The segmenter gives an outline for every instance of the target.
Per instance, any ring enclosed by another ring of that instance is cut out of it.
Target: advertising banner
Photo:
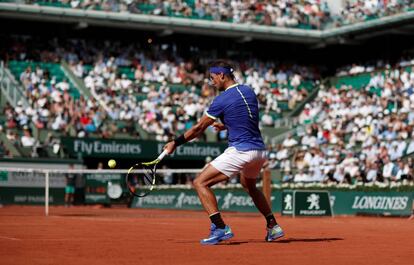
[[[350,191],[338,191],[334,192],[331,192],[331,201],[333,208],[335,214],[367,214],[390,215],[411,215],[412,211],[413,192],[372,192]]]
[[[412,204],[413,196],[412,192],[398,192],[394,191],[384,192],[338,191],[329,191],[329,198],[327,192],[290,190],[273,190],[271,198],[272,202],[272,210],[287,215],[293,215],[294,210],[296,216],[305,215],[309,216],[328,215],[344,215],[367,214],[409,216],[412,212]],[[191,189],[167,189],[155,191],[144,198],[135,198],[131,207],[141,208],[196,209],[201,210],[202,207],[195,191]],[[216,195],[219,207],[222,210],[246,212],[258,212],[250,197],[241,189],[214,189]]]
[[[281,214],[284,215],[288,215],[293,216],[293,215],[294,207],[293,209],[294,203],[294,197],[293,195],[294,191],[292,190],[284,190],[282,191],[281,206]]]
[[[313,191],[299,190],[295,190],[293,193],[294,203],[293,201],[294,209],[294,216],[331,216],[333,215],[330,202],[330,197],[328,191]]]
[[[90,204],[106,204],[110,202],[110,200],[107,194],[107,183],[109,182],[114,183],[121,184],[122,180],[122,174],[104,174],[101,173],[97,174],[85,174],[85,203]]]
[[[159,190],[148,195],[142,198],[135,198],[131,207],[140,208],[157,208],[161,209],[165,208],[170,209],[182,209],[201,210],[202,206],[195,191],[192,189],[167,189],[163,190]],[[253,212],[257,211],[253,202],[249,195],[241,189],[233,189],[229,190],[221,189],[215,189],[214,192],[216,196],[219,208],[222,210],[244,212]],[[272,196],[270,200],[274,201],[276,197]]]
[[[165,143],[156,141],[126,140],[119,139],[115,140],[109,139],[80,138],[62,137],[62,142],[68,152],[73,156],[77,157],[80,155],[83,157],[103,157],[124,158],[153,159],[159,155],[162,151]],[[227,148],[227,144],[209,143],[203,143],[191,142],[179,147],[169,158],[174,159],[199,160],[204,160],[208,156],[215,158],[222,153]]]
[[[2,172],[0,168],[0,187],[32,187],[45,188],[45,173],[39,172],[11,172],[3,171]],[[51,188],[65,188],[65,174],[61,173],[49,173],[49,184]]]
[[[32,188],[12,187],[0,187],[0,204],[11,204],[34,205],[45,205],[45,191],[44,187],[42,188],[36,188],[30,187]],[[49,192],[49,203],[52,205],[62,205],[64,202],[64,188],[51,188]]]

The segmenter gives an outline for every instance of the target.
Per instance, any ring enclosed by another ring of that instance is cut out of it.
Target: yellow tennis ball
[[[108,161],[108,165],[110,168],[114,168],[116,165],[116,161],[112,159]]]

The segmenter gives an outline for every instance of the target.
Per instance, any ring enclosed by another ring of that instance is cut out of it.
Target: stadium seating
[[[408,12],[412,11],[414,6],[412,1],[408,0],[402,1],[394,1],[392,2],[383,0],[373,1],[364,1],[356,0],[354,1],[347,1],[347,3],[339,15],[333,17],[334,24],[337,26],[343,25],[347,25],[359,22],[363,22],[368,21],[387,16],[404,12]]]
[[[23,73],[30,66],[33,70],[37,67],[50,74],[50,79],[46,83],[47,87],[51,85],[51,82],[58,83],[68,79],[65,75],[61,68],[60,64],[44,62],[37,62],[17,61],[13,60],[8,63],[9,68],[14,75],[19,79],[21,73]],[[69,84],[69,92],[73,98],[79,98],[80,95],[78,90],[74,86],[70,81]]]
[[[62,130],[66,136],[108,137],[133,139],[138,136],[143,139],[166,140],[174,134],[181,133],[200,117],[211,100],[212,92],[206,84],[204,74],[182,68],[182,59],[162,65],[162,59],[142,58],[142,65],[153,65],[153,69],[145,69],[146,75],[136,75],[137,66],[129,64],[113,64],[113,62],[132,61],[132,58],[106,58],[102,61],[91,60],[84,64],[76,60],[80,55],[65,52],[62,48],[48,47],[45,42],[40,46],[46,51],[40,50],[34,61],[30,57],[23,61],[11,59],[7,65],[18,81],[26,76],[25,71],[30,66],[33,73],[43,70],[44,84],[50,92],[61,80],[71,80],[68,91],[73,105],[64,109],[80,114],[72,117],[59,117],[51,108],[53,101],[49,98],[45,109],[51,114],[47,120],[33,125],[31,121],[27,124],[36,142],[36,147],[28,148],[16,147],[20,154],[24,156],[38,155],[36,149],[44,149],[42,156],[62,155],[62,153],[54,154],[50,152],[54,146],[47,146],[51,141],[59,138],[58,131]],[[273,120],[268,124],[261,123],[265,126],[273,127],[274,122],[286,115],[305,98],[307,94],[315,88],[315,77],[308,68],[295,66],[287,70],[286,80],[278,82],[276,74],[268,74],[265,80],[259,73],[265,73],[276,66],[270,65],[258,68],[248,68],[238,72],[239,81],[250,84],[260,95],[261,117],[267,112]],[[89,54],[86,58],[98,58],[94,44],[86,42],[88,50],[78,50],[79,54]],[[53,61],[57,61],[61,58],[71,58],[68,64],[59,64],[46,61],[35,62],[41,58],[48,58],[54,50]],[[159,67],[166,67],[171,73],[182,71],[180,79],[173,75],[163,77],[159,73]],[[97,122],[86,119],[90,126],[82,123],[82,115],[88,115],[102,115]],[[31,41],[16,39],[16,46],[30,49]],[[196,111],[186,108],[189,98],[194,99]],[[29,78],[29,83],[24,85],[29,93],[35,86],[34,81]],[[207,139],[217,141],[213,132],[207,132]],[[18,138],[23,136],[23,125],[17,127]],[[248,65],[264,65],[259,61],[242,63]],[[170,109],[172,113],[169,119],[168,112],[161,113],[159,109]],[[92,95],[85,99],[80,98],[80,92]],[[22,54],[10,54],[11,58],[22,58]],[[154,104],[168,104],[162,108],[158,107],[154,110]],[[100,86],[90,81],[92,73],[92,80],[100,80]],[[268,90],[261,90],[259,84],[266,86]],[[132,48],[125,45],[121,50],[129,50]],[[253,71],[255,78],[247,78]],[[292,73],[297,73],[294,82]],[[168,123],[164,122],[162,118],[168,118]],[[33,98],[32,104],[39,98]],[[121,83],[128,85],[122,88]],[[72,42],[72,46],[80,46]],[[43,108],[37,108],[38,113]],[[83,109],[86,104],[89,108]]]
[[[117,46],[117,50],[127,50],[140,55],[139,60],[121,54],[110,58],[111,50],[104,47],[100,50],[86,40],[82,40],[90,50],[71,51],[70,57],[63,48],[56,50],[56,59],[72,58],[63,72],[61,64],[27,58],[24,62],[13,58],[20,58],[22,54],[12,54],[7,66],[26,89],[30,103],[29,114],[23,115],[26,110],[13,109],[8,106],[1,106],[6,110],[0,120],[6,135],[0,140],[5,142],[0,149],[23,156],[31,157],[35,156],[58,157],[64,156],[60,147],[59,140],[62,135],[85,137],[109,137],[119,139],[150,139],[165,141],[189,128],[203,113],[213,97],[212,91],[208,88],[205,72],[196,67],[187,67],[195,63],[174,53],[175,59],[168,61],[159,54],[144,55],[139,48],[109,43],[108,47]],[[277,179],[281,181],[310,182],[335,182],[346,183],[382,181],[401,181],[412,177],[412,162],[400,160],[414,151],[414,142],[410,140],[413,132],[414,118],[414,93],[409,84],[412,80],[411,65],[350,71],[335,77],[315,91],[321,81],[311,68],[297,66],[279,67],[271,63],[254,59],[236,63],[251,66],[236,70],[235,74],[240,82],[249,84],[258,95],[261,111],[260,115],[261,125],[271,128],[276,120],[300,112],[296,109],[299,105],[303,110],[298,117],[304,129],[297,134],[287,138],[277,145],[269,147],[269,167],[278,171]],[[68,80],[65,71],[75,75],[92,95],[89,99],[81,96],[79,84],[68,82],[68,93],[60,92],[67,99],[61,103],[50,95],[41,106],[42,96],[30,94],[40,82],[52,93],[60,82]],[[87,54],[88,61],[80,62],[80,54]],[[36,78],[26,73],[29,65]],[[392,167],[391,173],[383,170]],[[59,106],[63,106],[61,111],[55,111]],[[48,51],[54,51],[53,47],[47,47]]]
[[[49,6],[63,8],[73,8],[91,10],[117,12],[128,12],[132,13],[183,18],[221,21],[233,23],[244,23],[283,27],[291,27],[308,30],[342,26],[360,22],[373,20],[382,17],[404,12],[409,12],[414,10],[414,3],[408,0],[389,2],[384,0],[372,1],[363,1],[357,0],[347,1],[346,5],[338,14],[332,15],[326,1],[306,1],[286,0],[266,3],[261,1],[254,2],[244,1],[235,2],[229,1],[199,1],[191,0],[167,2],[158,0],[149,2],[136,0],[127,2],[119,1],[76,1],[72,0],[64,1],[45,1],[33,0],[26,3],[44,6]],[[15,2],[12,0],[0,0],[0,2]]]
[[[235,3],[227,2],[206,2],[190,0],[169,2],[159,1],[146,2],[138,1],[132,1],[127,3],[122,1],[114,1],[110,3],[106,1],[53,1],[42,1],[34,0],[29,3],[45,6],[51,6],[63,8],[77,8],[91,10],[119,12],[125,11],[142,14],[167,16],[181,18],[212,20],[239,23],[247,23],[262,24],[271,26],[294,27],[305,29],[310,29],[321,28],[324,21],[329,20],[329,10],[326,4],[322,4],[318,2],[310,2],[302,3],[298,1],[284,0],[274,4],[270,3],[265,4],[259,1],[257,3],[239,2]],[[9,0],[0,0],[3,2],[14,2]]]
[[[320,90],[315,100],[309,103],[299,117],[302,123],[307,124],[305,132],[284,142],[283,145],[276,146],[271,149],[271,161],[270,166],[280,170],[275,179],[281,181],[311,182],[316,181],[327,181],[355,183],[359,181],[363,182],[382,181],[400,181],[407,178],[412,180],[412,160],[406,161],[401,160],[414,152],[414,141],[410,140],[413,133],[414,115],[411,114],[414,107],[411,84],[411,66],[402,67],[398,65],[394,68],[384,69],[376,69],[369,73],[364,72],[356,75],[340,76],[332,79],[331,87],[326,90]],[[385,165],[393,169],[388,172]]]

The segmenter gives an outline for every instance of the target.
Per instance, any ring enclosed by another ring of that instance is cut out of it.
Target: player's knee
[[[197,178],[193,181],[193,185],[195,189],[199,189],[204,187],[204,184],[202,180],[199,179],[201,178]]]
[[[242,180],[241,184],[243,188],[246,192],[248,192],[248,188],[246,184],[246,182],[245,184]]]
[[[256,192],[258,190],[256,186],[257,185],[246,185],[245,190],[250,194]]]
[[[255,183],[251,183],[251,182],[245,179],[244,178],[241,182],[242,186],[243,187],[245,191],[250,193],[251,191],[255,191],[256,188],[257,190]]]

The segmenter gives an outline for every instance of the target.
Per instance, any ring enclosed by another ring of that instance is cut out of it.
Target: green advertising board
[[[282,192],[281,205],[281,209],[280,211],[282,215],[286,215],[293,216],[294,210],[293,206],[294,198],[294,191],[292,190],[283,190]]]
[[[178,209],[201,210],[202,206],[199,200],[196,192],[192,189],[164,189],[153,192],[145,197],[134,199],[131,207],[136,208],[147,208],[170,209]],[[222,210],[242,212],[253,212],[257,211],[253,202],[249,195],[241,189],[215,189],[214,192],[216,196],[219,208]],[[274,205],[277,198],[272,196],[270,197]]]
[[[44,205],[45,201],[45,188],[29,187],[0,187],[0,204],[11,204],[34,205]],[[50,188],[49,193],[49,203],[52,205],[60,205],[64,203],[64,188]]]
[[[45,204],[45,174],[40,172],[14,172],[0,171],[0,204],[13,204],[32,205]],[[61,173],[51,173],[49,176],[49,183],[50,187],[49,192],[49,204],[63,204],[64,198],[65,176]]]
[[[333,208],[335,214],[372,214],[398,216],[408,216],[412,214],[413,192],[397,192],[393,191],[387,192],[388,191],[378,192],[346,191],[336,191],[331,193],[331,201]]]
[[[4,171],[0,171],[0,182],[7,182],[8,180],[8,172]]]
[[[329,193],[328,191],[310,190],[282,190],[281,207],[281,214],[291,216],[333,216],[333,211],[331,205]]]
[[[293,208],[294,208],[293,212],[294,216],[333,216],[330,200],[330,196],[328,191],[323,191],[313,190],[309,191],[305,190],[295,190],[293,193]]]
[[[102,157],[125,158],[152,159],[158,156],[162,151],[165,143],[156,141],[128,140],[117,139],[115,140],[109,139],[61,137],[62,143],[71,156],[78,157],[78,156],[87,157]],[[177,148],[177,150],[168,158],[173,159],[198,160],[204,160],[207,156],[216,157],[222,153],[227,148],[227,144],[211,143],[205,143],[191,142]]]
[[[302,192],[297,190],[273,190],[271,195],[272,205],[272,210],[287,215],[293,215],[294,210],[296,216],[309,215],[313,216],[322,215],[351,215],[368,213],[369,214],[405,216],[411,215],[412,211],[413,192],[408,192],[386,191],[382,192],[352,191],[329,191],[330,197],[327,192],[307,191]],[[143,198],[135,198],[132,203],[131,207],[138,208],[177,209],[202,210],[202,207],[195,191],[191,189],[161,189],[154,192]],[[214,189],[220,210],[247,212],[258,212],[250,197],[241,189]],[[297,203],[303,205],[295,207],[295,198]]]
[[[107,194],[108,182],[115,183],[122,185],[122,174],[106,174],[98,173],[96,174],[85,174],[85,203],[90,204],[106,204],[110,203],[110,199]]]

